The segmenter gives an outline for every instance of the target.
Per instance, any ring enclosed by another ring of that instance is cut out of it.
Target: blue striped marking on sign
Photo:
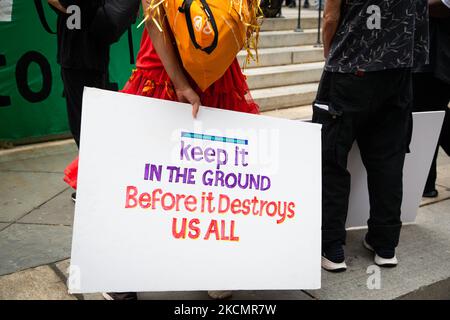
[[[204,140],[229,143],[237,144],[248,145],[248,140],[244,139],[231,138],[227,137],[218,136],[202,134],[195,133],[189,132],[182,132],[181,135],[182,138],[188,138]]]

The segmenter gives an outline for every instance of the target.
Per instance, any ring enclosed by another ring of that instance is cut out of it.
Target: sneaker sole
[[[216,291],[212,290],[214,291],[209,291],[207,292],[209,297],[214,300],[223,300],[228,299],[232,297],[232,291]]]
[[[322,256],[322,260],[321,265],[323,269],[330,272],[337,273],[346,271],[347,267],[345,261],[341,263],[335,263]]]
[[[105,300],[111,301],[115,300],[107,293],[102,293],[102,295]]]
[[[374,260],[375,264],[381,267],[392,268],[397,266],[398,262],[398,261],[395,255],[393,258],[387,259],[381,257],[377,255],[375,251],[371,245],[367,243],[366,239],[364,239],[363,242],[363,246],[368,250],[375,254]]]
[[[381,257],[376,254],[374,260],[375,264],[381,267],[389,268],[393,268],[397,266],[398,262],[397,258],[394,256],[393,258],[387,259]]]

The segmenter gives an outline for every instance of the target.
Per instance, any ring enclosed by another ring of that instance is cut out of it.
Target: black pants
[[[405,154],[409,144],[411,125],[411,74],[409,68],[366,73],[361,75],[333,73],[324,72],[313,109],[313,122],[322,124],[322,159],[323,163],[322,202],[322,236],[323,248],[335,243],[345,244],[346,233],[345,226],[347,216],[351,177],[347,169],[347,158],[355,139],[359,146],[363,162],[368,174],[368,184],[370,203],[370,217],[368,221],[368,232],[369,240],[375,248],[395,248],[398,244],[401,226],[402,180]]]
[[[106,88],[106,73],[98,71],[61,68],[61,72],[64,88],[65,97],[70,130],[77,145],[79,148],[80,142],[81,117],[82,111],[82,105],[83,87],[89,87]]]
[[[438,146],[435,153],[424,190],[424,192],[429,192],[435,190],[435,187],[437,175],[437,170],[436,168],[439,145],[441,145],[448,155],[450,155],[450,111],[448,107],[450,100],[450,85],[434,77],[433,73],[415,73],[413,76],[413,94],[414,98],[413,107],[413,111],[417,112],[436,111],[444,111],[446,112]]]

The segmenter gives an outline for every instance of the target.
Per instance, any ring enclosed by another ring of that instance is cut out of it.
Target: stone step
[[[261,32],[259,38],[259,48],[265,48],[284,47],[293,46],[312,45],[317,43],[317,29],[306,29],[302,32],[296,32],[291,30],[279,31],[273,31]]]
[[[258,51],[258,64],[256,61],[252,61],[244,68],[248,69],[262,67],[283,65],[305,63],[323,61],[323,47],[316,47],[312,45],[306,45],[304,46],[294,46],[274,48],[263,48]],[[238,53],[237,57],[240,64],[242,66],[247,56],[247,52],[244,50]]]
[[[245,70],[244,73],[247,77],[247,81],[250,89],[259,89],[292,85],[306,83],[318,82],[321,76],[324,62],[312,62],[314,63],[291,64],[289,65],[265,67],[249,69]]]
[[[305,105],[303,106],[291,107],[283,109],[274,110],[262,112],[263,115],[268,116],[287,119],[296,120],[311,120],[312,118],[312,109],[311,105]]]
[[[297,28],[297,17],[288,17],[284,18],[268,18],[264,19],[261,27],[261,31],[272,31],[289,30],[293,30]],[[310,16],[306,17],[302,16],[301,21],[301,29],[312,29],[317,28],[318,24],[318,17]]]
[[[262,112],[265,111],[280,109],[291,107],[311,104],[315,98],[318,86],[318,83],[309,83],[305,84],[301,84],[271,88],[251,90],[252,96],[256,103],[258,103]]]

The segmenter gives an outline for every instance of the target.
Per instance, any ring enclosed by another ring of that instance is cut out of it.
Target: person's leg
[[[412,97],[411,78],[409,70],[396,70],[387,72],[381,72],[382,76],[378,79],[374,91],[391,96],[373,108],[369,124],[358,138],[358,142],[361,152],[362,159],[367,171],[370,203],[370,217],[368,221],[368,229],[367,241],[373,248],[378,253],[384,250],[389,250],[395,255],[395,249],[398,244],[401,226],[401,207],[403,191],[403,168],[405,156],[408,147],[411,116],[410,106]]]
[[[336,151],[337,135],[341,129],[342,117],[332,106],[330,111],[331,102],[329,94],[332,80],[332,73],[324,72],[321,79],[316,100],[313,105],[313,115],[312,122],[322,124],[322,245],[325,249],[336,242],[341,245],[345,243],[345,223],[347,211],[347,201],[350,190],[350,175],[346,168],[346,159],[337,162]]]
[[[78,148],[79,148],[80,144],[81,118],[82,112],[82,99],[84,87],[92,87],[105,88],[106,84],[106,77],[105,73],[94,71],[78,70],[61,68],[61,74],[64,86],[64,91],[66,100],[66,104],[69,126],[70,130]],[[76,192],[73,192],[71,196],[73,202],[76,202]]]
[[[64,88],[69,126],[74,139],[79,148],[80,142],[81,119],[82,111],[82,99],[84,87],[90,87],[105,88],[106,84],[106,78],[105,73],[98,71],[80,70],[61,68],[61,72]]]
[[[75,70],[71,69],[61,68],[61,74],[64,86],[64,91],[66,102],[66,106],[69,125],[72,135],[78,147],[79,147],[80,135],[81,113],[81,109],[83,89],[83,79],[82,74],[79,70]]]
[[[424,189],[423,194],[424,197],[433,198],[438,196],[438,191],[436,190],[437,168],[437,158],[439,149],[439,145],[438,145],[435,151],[431,165]]]
[[[441,110],[445,110],[445,115],[443,124],[439,140],[439,144],[450,157],[450,111],[448,107],[450,103],[450,84],[444,82],[438,79],[435,79],[439,82],[438,89],[438,103],[441,107]]]
[[[441,130],[441,134],[439,139],[439,143],[442,148],[446,153],[449,157],[450,155],[450,109],[447,107],[445,110],[445,115],[443,125]],[[450,104],[450,96],[448,96],[448,101],[447,105]],[[450,87],[449,89],[449,94],[450,95]]]
[[[331,271],[334,266],[327,259],[337,265],[343,263],[344,255],[342,247],[345,243],[346,233],[345,226],[348,207],[348,200],[350,192],[350,174],[347,169],[347,162],[348,154],[352,147],[356,135],[358,123],[364,121],[365,103],[365,98],[359,94],[366,92],[364,81],[354,82],[353,75],[337,74],[324,72],[321,81],[317,97],[313,107],[313,122],[322,124],[322,241],[323,255],[327,260],[322,259],[324,268]],[[336,270],[346,269],[344,265]]]

